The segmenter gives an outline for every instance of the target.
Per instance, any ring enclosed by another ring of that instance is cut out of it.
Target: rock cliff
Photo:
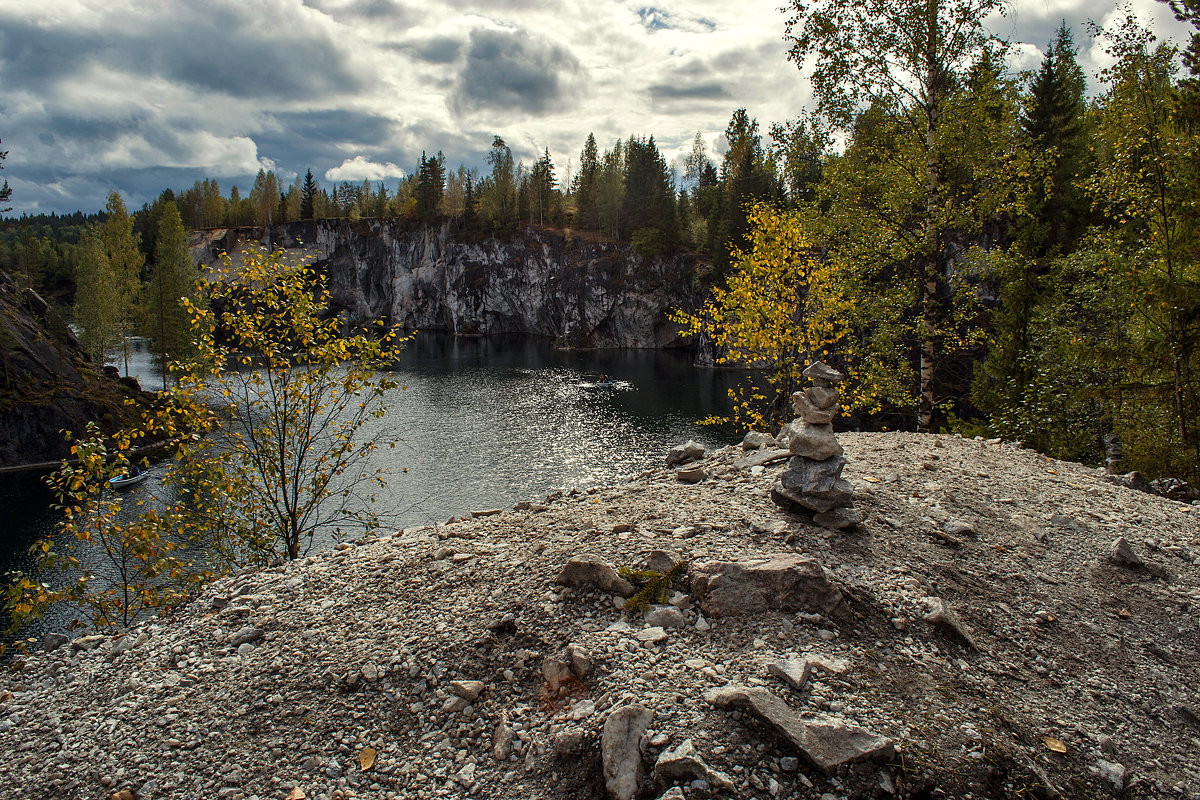
[[[81,432],[93,419],[110,432],[121,425],[129,412],[123,401],[138,392],[137,387],[110,375],[102,374],[88,358],[72,332],[35,291],[19,288],[6,273],[0,273],[0,468],[60,461],[69,454],[62,430]]]
[[[698,307],[702,296],[695,282],[696,262],[692,256],[678,255],[643,259],[626,245],[582,241],[557,232],[529,228],[510,239],[465,240],[450,221],[421,225],[399,220],[321,220],[253,229],[229,229],[198,232],[192,239],[192,255],[201,266],[216,263],[222,252],[236,253],[249,242],[302,252],[327,271],[334,304],[350,325],[383,318],[406,329],[437,330],[462,335],[519,333],[550,337],[562,346],[586,348],[658,348],[678,345],[677,328],[665,316],[670,307]]]

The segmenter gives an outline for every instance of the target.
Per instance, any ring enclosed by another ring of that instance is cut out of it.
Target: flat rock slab
[[[772,463],[785,460],[791,457],[789,449],[771,448],[769,449],[761,449],[745,457],[735,461],[735,466],[742,469],[748,469],[755,466],[763,466]]]
[[[830,718],[799,718],[781,698],[766,690],[737,685],[709,689],[704,695],[705,700],[715,707],[748,711],[758,717],[789,743],[813,766],[828,774],[845,764],[860,761],[889,761],[895,757],[895,747],[893,741],[854,725]]]
[[[712,561],[694,565],[691,571],[692,593],[706,614],[720,616],[745,615],[774,610],[818,612],[830,616],[844,616],[848,609],[843,594],[833,578],[818,561],[812,558],[788,554],[738,562]]]

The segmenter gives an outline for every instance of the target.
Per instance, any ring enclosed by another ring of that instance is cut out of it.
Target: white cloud
[[[346,160],[339,166],[326,170],[324,174],[325,179],[331,181],[360,181],[366,179],[374,181],[382,180],[386,178],[404,177],[407,172],[392,162],[382,163],[373,162],[360,155]]]
[[[70,211],[116,187],[136,206],[167,186],[181,189],[205,174],[247,186],[257,169],[274,167],[279,176],[303,174],[310,167],[327,181],[395,179],[413,168],[421,152],[444,152],[451,169],[461,161],[481,168],[493,135],[500,134],[526,162],[548,148],[561,176],[592,131],[602,148],[631,135],[653,135],[669,162],[679,164],[700,129],[715,161],[724,149],[723,131],[734,109],[744,105],[765,134],[770,122],[793,118],[811,102],[806,75],[787,60],[781,0],[663,0],[635,5],[621,0],[306,0],[211,1],[162,0],[151,7],[136,0],[0,2],[0,135],[11,154],[6,166],[17,213],[34,208]],[[994,31],[1016,43],[1013,67],[1035,68],[1062,18],[1072,29],[1090,80],[1107,61],[1082,25],[1086,18],[1111,23],[1117,0],[1014,0],[1008,15],[992,20]],[[1159,33],[1181,42],[1188,30],[1157,0],[1132,0],[1135,11]]]

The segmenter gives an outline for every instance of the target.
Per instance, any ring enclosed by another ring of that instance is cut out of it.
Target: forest
[[[678,319],[690,333],[717,341],[729,365],[757,367],[763,377],[739,395],[738,421],[744,425],[775,426],[792,416],[786,402],[805,363],[819,357],[847,372],[844,425],[864,429],[912,429],[1004,437],[1060,458],[1101,464],[1116,446],[1129,466],[1151,476],[1200,477],[1200,32],[1184,48],[1157,40],[1130,14],[1114,27],[1087,31],[1102,42],[1112,62],[1091,84],[1080,67],[1073,32],[1063,24],[1033,71],[1011,72],[1005,43],[985,33],[980,22],[998,4],[981,0],[938,9],[928,31],[955,31],[954,36],[900,36],[919,11],[865,12],[847,0],[796,1],[786,33],[792,61],[813,66],[814,110],[764,128],[741,107],[731,114],[720,156],[709,152],[699,131],[683,164],[669,165],[652,135],[632,135],[602,148],[592,134],[566,166],[554,164],[548,151],[527,165],[496,135],[480,169],[448,166],[442,153],[422,154],[412,173],[396,182],[319,184],[311,169],[290,184],[263,170],[245,195],[208,177],[129,213],[115,192],[101,215],[6,219],[0,229],[0,270],[69,304],[91,350],[109,353],[130,329],[149,335],[164,353],[187,348],[174,329],[172,303],[192,280],[183,230],[332,218],[452,219],[460,236],[509,236],[531,225],[562,230],[571,236],[627,243],[645,257],[682,250],[702,256],[713,300],[696,314],[682,309]],[[1200,27],[1200,10],[1189,0],[1172,6],[1181,19]]]

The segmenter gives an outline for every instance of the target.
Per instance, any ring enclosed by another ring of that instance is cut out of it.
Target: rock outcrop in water
[[[196,233],[191,244],[194,259],[202,265],[215,264],[222,252],[236,253],[250,242],[303,251],[328,272],[333,302],[350,326],[381,318],[408,329],[447,331],[459,335],[518,333],[550,337],[562,346],[586,348],[659,348],[678,345],[677,328],[665,315],[671,307],[696,308],[702,299],[695,282],[696,260],[684,254],[644,259],[626,245],[585,241],[557,232],[529,228],[507,240],[492,238],[470,241],[459,238],[452,222],[420,225],[401,220],[321,220],[254,229],[224,229]]]
[[[138,392],[136,385],[102,373],[89,359],[72,332],[35,291],[19,288],[6,273],[0,273],[0,468],[60,461],[69,454],[62,430],[82,432],[89,421],[97,421],[103,429],[111,431],[123,424],[129,412],[123,401]]]

